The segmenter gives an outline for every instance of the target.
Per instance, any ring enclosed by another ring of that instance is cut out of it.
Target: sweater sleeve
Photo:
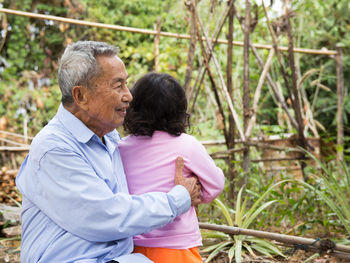
[[[207,152],[204,146],[197,140],[193,137],[189,136],[190,143],[186,143],[187,153],[184,159],[185,167],[197,176],[202,186],[202,203],[209,203],[214,199],[220,194],[224,187],[225,179],[223,172],[221,168],[217,167],[214,161]]]

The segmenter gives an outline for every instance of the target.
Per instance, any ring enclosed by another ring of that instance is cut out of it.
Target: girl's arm
[[[213,159],[209,155],[206,150],[204,146],[197,140],[194,137],[190,136],[191,140],[186,146],[187,150],[187,153],[184,159],[185,163],[185,168],[189,169],[194,174],[197,176],[202,186],[202,203],[209,203],[219,195],[224,188],[225,178],[221,168],[217,167]]]

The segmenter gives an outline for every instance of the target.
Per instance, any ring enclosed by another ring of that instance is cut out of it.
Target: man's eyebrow
[[[112,83],[123,82],[127,81],[127,80],[129,76],[125,77],[127,78],[116,78],[112,80]]]

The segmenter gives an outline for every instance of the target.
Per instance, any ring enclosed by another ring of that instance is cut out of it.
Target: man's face
[[[88,119],[86,125],[98,135],[101,136],[109,132],[122,125],[124,120],[129,103],[132,99],[132,96],[127,86],[127,80],[128,76],[123,62],[117,56],[99,56],[97,60],[102,69],[102,74],[93,80],[92,91],[88,92],[88,110],[87,108]]]

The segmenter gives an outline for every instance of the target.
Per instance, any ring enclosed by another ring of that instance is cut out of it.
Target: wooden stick
[[[246,148],[244,147],[240,147],[242,148],[238,148],[228,149],[229,150],[215,152],[210,154],[211,156],[228,154],[236,152],[240,152],[244,150]]]
[[[228,170],[226,177],[226,179],[229,184],[229,189],[234,189],[235,181],[237,173],[235,167],[235,152],[241,151],[238,149],[234,151],[235,145],[235,133],[236,127],[234,119],[231,111],[228,111],[228,127],[227,136],[225,137],[226,141],[226,145],[228,149],[229,153],[229,158],[227,162]],[[232,46],[234,32],[235,0],[234,0],[228,14],[228,31],[227,38],[228,42],[227,49],[227,62],[226,71],[227,89],[230,96],[231,100],[233,100],[233,89],[234,89],[232,76],[233,54],[233,44]],[[235,191],[233,190],[228,192],[228,199],[232,206],[235,199]]]
[[[306,139],[304,135],[304,125],[301,110],[301,103],[298,90],[297,79],[294,56],[293,48],[294,42],[292,32],[292,28],[290,20],[290,12],[288,11],[287,2],[286,3],[285,15],[287,23],[287,31],[289,47],[288,48],[289,65],[291,69],[292,77],[292,91],[293,97],[292,102],[298,124],[298,143],[302,148],[307,149],[307,143]],[[305,171],[306,165],[304,158],[305,154],[302,154],[300,163],[302,171],[303,179],[308,182],[308,176]],[[313,149],[313,147],[310,148]]]
[[[277,58],[280,65],[280,68],[288,94],[289,97],[292,103],[294,111],[296,110],[294,106],[295,106],[293,94],[289,85],[288,77],[286,72],[285,71],[281,55],[277,48],[278,42],[277,43],[277,38],[272,27],[271,23],[269,19],[267,10],[264,4],[264,2],[262,2],[262,4],[264,11],[266,19],[268,29],[270,33],[272,39],[274,50],[275,48]],[[299,129],[299,123],[297,118],[298,125],[297,130]]]
[[[200,32],[196,17],[196,3],[194,0],[189,7],[195,22],[195,29],[203,55],[203,62],[200,67],[199,72],[200,72],[197,76],[196,82],[191,92],[191,96],[193,90],[196,90],[195,95],[192,101],[192,105],[190,108],[190,112],[193,112],[197,96],[198,96],[199,90],[200,87],[205,75],[205,72],[208,72],[209,79],[211,83],[211,87],[214,93],[216,102],[218,106],[220,114],[223,118],[223,122],[224,126],[223,128],[224,136],[227,143],[228,137],[226,126],[225,116],[222,105],[220,99],[216,82],[212,72],[209,65],[209,62],[212,57],[214,50],[215,43],[212,43],[211,50],[210,48],[206,49],[203,42]],[[214,31],[213,38],[215,35],[217,40],[230,10],[230,8],[233,4],[233,0],[231,0],[227,8],[223,10],[221,16],[222,20],[218,22]],[[196,85],[199,78],[200,78],[200,82],[196,89]],[[206,70],[202,70],[204,65]]]
[[[29,144],[18,143],[18,142],[3,138],[0,137],[0,141],[6,142],[14,145],[21,146],[26,146]]]
[[[343,115],[343,111],[344,105],[343,107],[344,99],[344,81],[343,66],[342,49],[340,45],[337,45],[337,50],[338,52],[335,58],[336,60],[337,85],[337,95],[338,99],[337,106],[337,145],[339,146],[343,146],[344,144],[344,129],[343,122],[344,124]],[[342,147],[338,147],[341,148],[337,150],[337,160],[341,162],[344,160],[343,151]]]
[[[201,144],[205,146],[214,146],[221,145],[225,145],[226,141],[225,143],[225,140],[209,140],[205,141],[201,141]]]
[[[224,24],[229,13],[230,8],[224,9],[220,16],[221,20],[217,23],[213,34],[211,39],[215,39],[212,44],[212,49],[211,47],[212,52],[207,52],[205,48],[203,48],[203,37],[201,37],[196,20],[194,12],[194,8],[196,8],[191,1],[191,5],[187,5],[192,15],[194,22],[195,32],[197,35],[198,40],[201,46],[202,51],[204,58],[198,70],[198,74],[194,85],[192,88],[190,93],[188,97],[188,102],[191,101],[193,94],[198,93],[199,86],[201,85],[207,70],[210,78],[211,78],[211,82],[215,79],[211,77],[211,72],[207,65],[211,59],[214,48],[220,34],[222,30]],[[217,85],[215,84],[213,88],[216,97],[218,97],[216,90]],[[229,3],[229,7],[233,4],[232,0]],[[194,107],[194,103],[192,103],[192,108]]]
[[[30,147],[29,145],[27,146],[18,147],[10,146],[0,146],[0,151],[29,151]]]
[[[228,18],[228,32],[229,30],[227,37],[228,42],[227,49],[227,62],[226,71],[227,89],[230,96],[231,100],[233,100],[233,86],[232,75],[233,53],[233,45],[232,45],[234,29],[234,16],[235,10],[234,5],[235,1],[233,1],[232,5],[229,9]],[[226,142],[228,148],[234,148],[235,125],[235,124],[231,111],[229,111],[229,123],[228,134]],[[233,160],[234,159],[234,155],[232,155]]]
[[[24,141],[27,145],[28,141],[28,125],[27,127],[28,121],[28,116],[26,115],[24,116],[23,125],[23,133]]]
[[[274,49],[271,49],[262,73],[259,80],[258,85],[255,92],[253,104],[252,109],[252,115],[247,126],[247,128],[245,132],[245,136],[248,138],[250,137],[253,129],[254,124],[255,125],[258,107],[258,103],[260,98],[262,86],[263,86],[265,79],[270,67],[274,53]]]
[[[232,114],[239,134],[242,140],[246,140],[243,132],[240,126],[238,115],[235,110],[226,86],[220,67],[216,58],[216,57],[215,53],[212,53],[212,58],[218,74],[219,75],[219,79],[221,83],[219,86],[223,92],[225,97],[227,101]],[[212,46],[210,39],[209,39],[202,23],[198,15],[197,10],[194,10],[196,15],[196,18],[200,25],[206,41],[207,42],[207,46],[210,47]],[[208,50],[211,51],[213,50]]]
[[[292,161],[296,160],[295,161],[308,159],[310,158],[304,157],[291,157],[289,158],[287,157],[283,158],[267,158],[251,160],[251,162],[266,162],[283,161]]]
[[[85,21],[74,19],[64,18],[56,16],[48,15],[44,15],[35,13],[19,11],[5,8],[0,8],[0,12],[16,15],[41,19],[56,21],[60,22],[100,28],[103,28],[115,30],[135,33],[139,33],[153,35],[157,35],[157,32],[153,30],[142,29],[122,26]],[[294,48],[294,52],[301,53],[310,54],[327,55],[332,56],[337,54],[337,52],[332,50],[318,50],[302,48]],[[191,39],[190,35],[184,34],[175,33],[167,32],[160,32],[160,36],[177,38],[184,39]],[[271,49],[272,47],[271,45],[261,44],[253,44],[256,48],[263,49]],[[233,46],[239,46],[243,47],[243,42],[237,41],[233,41]],[[227,40],[219,39],[215,42],[222,44],[228,44]],[[288,51],[287,47],[280,46],[277,48],[281,51]]]
[[[286,113],[294,128],[298,129],[298,125],[295,119],[291,114],[286,103],[285,102],[284,98],[279,92],[276,86],[269,73],[267,73],[267,80],[275,95],[277,99]],[[264,64],[262,60],[255,47],[251,44],[250,44],[254,55],[259,64],[260,64],[261,68],[264,68]]]
[[[282,147],[278,146],[270,145],[266,143],[264,143],[248,141],[249,142],[244,142],[245,146],[246,145],[252,146],[258,148],[263,148],[270,149],[278,151],[298,152],[303,152],[303,151],[297,148],[287,147]]]
[[[323,74],[324,66],[322,65],[320,69],[319,75],[318,78],[316,85],[316,91],[314,93],[314,98],[312,103],[311,110],[314,111],[314,109],[318,96],[319,91],[321,86],[322,74]]]
[[[301,115],[301,111],[299,98],[296,81],[295,70],[294,58],[293,47],[293,40],[291,31],[290,18],[289,19],[290,14],[287,8],[286,9],[287,27],[289,43],[289,56],[290,64],[292,71],[292,78],[293,82],[292,89],[289,85],[288,77],[283,65],[281,55],[277,47],[277,40],[274,32],[271,25],[264,2],[262,2],[262,6],[263,6],[267,23],[274,45],[273,45],[279,62],[281,71],[287,91],[292,102],[292,105],[296,116],[296,120],[298,124],[298,129],[297,127],[298,135],[298,140],[299,144],[302,148],[307,149],[307,145],[311,150],[314,147],[308,143],[305,138],[304,133],[304,129],[303,120]],[[301,163],[303,175],[304,180],[307,182],[308,178],[304,170],[306,164],[302,161]]]
[[[246,235],[278,241],[283,243],[292,244],[312,245],[313,247],[320,248],[320,244],[319,240],[316,244],[314,239],[300,237],[288,235],[273,233],[265,231],[253,230],[249,229],[245,229],[237,227],[232,227],[220,225],[211,224],[207,223],[201,223],[200,221],[199,226],[201,229],[205,229],[218,231],[232,235]],[[350,253],[350,246],[336,244],[334,249],[341,252]]]
[[[243,94],[242,98],[243,102],[243,127],[245,134],[246,139],[247,137],[246,135],[251,113],[250,108],[250,88],[249,83],[250,85],[249,76],[249,53],[250,31],[250,26],[251,20],[250,16],[251,8],[250,9],[251,4],[249,0],[245,0],[245,8],[244,31],[244,40],[243,55],[244,59],[243,72]],[[243,162],[242,166],[244,172],[247,173],[250,169],[250,152],[248,146],[243,152]],[[244,176],[244,184],[248,183],[247,182],[247,176]]]
[[[195,21],[193,15],[192,15],[190,19],[190,25],[191,23],[190,30],[190,37],[191,35],[190,41],[187,59],[187,64],[185,76],[184,88],[189,102],[189,98],[191,82],[193,70],[193,65],[195,56],[196,44],[196,32]]]
[[[293,38],[291,25],[290,18],[290,11],[289,13],[287,6],[286,9],[286,15],[285,13],[287,24],[287,31],[289,42],[288,52],[289,62],[292,74],[292,91],[293,97],[292,102],[294,102],[294,109],[296,117],[296,119],[298,123],[298,132],[300,143],[301,146],[306,149],[306,146],[304,134],[304,128],[303,121],[301,113],[301,104],[299,96],[297,81],[297,77],[296,72],[294,56],[293,47]]]
[[[6,131],[0,130],[0,134],[3,134],[17,137],[24,138],[22,139],[26,138],[30,140],[34,139],[32,138],[34,137],[27,136],[23,136],[23,135],[10,132]]]
[[[252,147],[269,149],[277,151],[294,152],[298,152],[302,153],[303,151],[297,148],[287,147],[283,147],[271,145],[264,143],[248,141],[249,142],[236,141],[235,139],[235,143],[243,143],[246,145],[252,146]],[[225,141],[201,141],[202,145],[207,146],[220,145],[224,145],[225,143]],[[233,150],[233,148],[229,149],[227,151]]]
[[[271,77],[269,73],[267,73],[267,81],[270,86],[272,89],[277,99],[286,113],[288,117],[295,129],[298,129],[298,125],[295,119],[291,114],[287,106],[283,97],[278,91],[276,84],[274,82]],[[252,42],[251,40],[250,42],[250,46],[257,61],[261,67],[263,69],[265,68],[264,63],[255,47]],[[240,24],[243,29],[244,27],[244,26],[241,22]]]

